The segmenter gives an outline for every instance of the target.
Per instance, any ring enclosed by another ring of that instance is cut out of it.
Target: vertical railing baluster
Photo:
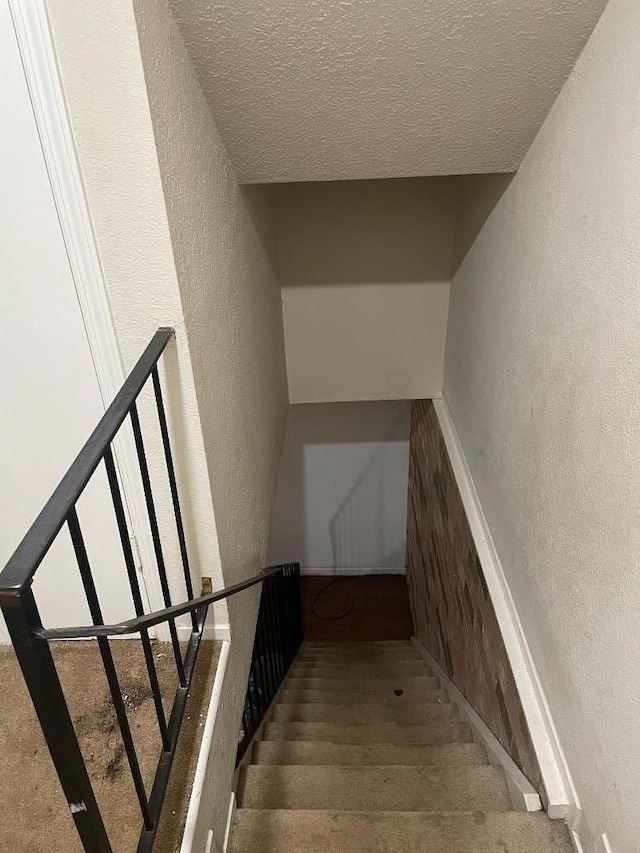
[[[166,571],[155,506],[146,456],[137,408],[135,402],[131,406],[130,415],[145,497],[146,506],[150,525],[159,578],[165,606],[171,606],[171,598]],[[169,627],[179,680],[182,687],[186,686],[186,679],[181,651],[176,628],[175,619],[170,619]]]
[[[144,609],[124,511],[123,503],[114,460],[111,448],[107,447],[104,454],[104,460],[122,548],[136,616],[143,615]],[[148,630],[144,629],[140,632],[144,655],[154,701],[164,751],[169,751],[170,745],[165,714]]]
[[[48,642],[35,638],[33,631],[43,627],[31,586],[26,586],[16,595],[3,599],[2,609],[13,646],[69,807],[75,825],[86,853],[112,853],[111,847],[67,706]]]
[[[116,669],[108,638],[100,637],[97,641],[122,737],[123,742],[146,829],[153,829],[146,792],[120,688]],[[67,523],[86,596],[93,625],[104,624],[100,604],[75,506],[68,515]]]
[[[274,661],[272,654],[266,600],[267,596],[266,589],[268,580],[263,583],[261,592],[260,601],[258,612],[257,631],[260,637],[261,667],[262,679],[265,689],[265,705],[268,705],[271,700],[275,688],[276,680],[276,675]]]
[[[271,701],[277,692],[280,675],[280,669],[278,665],[278,657],[276,651],[277,646],[273,607],[272,591],[273,575],[263,583],[265,608],[264,618],[267,638],[269,645],[269,661],[271,665],[272,679],[272,685],[268,700]]]
[[[279,677],[279,681],[282,679],[285,673],[284,665],[282,621],[280,612],[281,600],[282,572],[278,572],[273,578],[273,589],[272,591],[276,640],[278,651],[278,659],[280,664]]]
[[[178,536],[187,594],[188,599],[193,599],[194,595],[183,523],[172,454],[160,380],[157,365],[152,369],[152,379],[163,445]],[[191,616],[193,630],[198,631],[196,613],[192,612]]]
[[[242,719],[244,735],[238,747],[237,764],[241,761],[270,704],[281,687],[302,642],[302,614],[299,564],[286,564],[263,581],[256,623],[256,629],[249,672],[246,696]],[[246,712],[255,708],[257,719],[252,722],[252,735],[248,736]],[[255,704],[251,695],[257,691],[259,696],[265,700]]]
[[[256,675],[253,663],[255,657],[252,651],[251,656],[251,660],[249,663],[249,680],[247,684],[247,695],[249,699],[249,706],[251,710],[251,721],[254,734],[259,724],[258,721],[260,718],[260,706],[256,698]]]

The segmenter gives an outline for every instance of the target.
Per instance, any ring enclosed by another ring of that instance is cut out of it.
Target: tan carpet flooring
[[[0,851],[14,853],[81,853],[82,849],[12,648],[0,647]],[[141,826],[139,808],[97,647],[93,642],[52,643],[54,658],[114,852],[127,853],[135,851]],[[207,641],[201,647],[156,842],[155,853],[172,853],[179,848],[197,755],[221,644]],[[161,747],[152,697],[140,641],[119,639],[111,644],[130,723],[148,795],[151,787]],[[175,662],[170,645],[155,643],[153,648],[167,719],[177,684]]]

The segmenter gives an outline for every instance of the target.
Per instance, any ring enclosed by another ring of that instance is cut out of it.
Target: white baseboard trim
[[[510,663],[540,768],[548,799],[548,813],[551,818],[566,818],[570,827],[580,804],[544,691],[502,566],[499,558],[463,451],[446,400],[440,399],[433,402],[484,575]]]
[[[198,824],[201,800],[205,781],[213,735],[230,649],[230,642],[225,640],[221,648],[208,709],[193,782],[180,853],[194,853],[193,846],[196,828]]]
[[[203,640],[217,640],[228,641],[231,639],[230,628],[229,624],[207,624],[204,625],[203,636]],[[178,639],[187,642],[192,632],[191,626],[183,625],[185,626],[177,626]]]
[[[301,567],[301,575],[306,576],[352,576],[375,575],[402,575],[406,574],[406,568],[402,567],[373,567],[367,568],[361,567],[353,568],[319,567],[321,568],[307,567]]]
[[[514,810],[532,812],[542,810],[542,804],[538,793],[475,710],[430,653],[416,637],[412,637],[411,641],[414,647],[425,663],[438,678],[443,689],[447,692],[450,702],[458,706],[461,717],[469,722],[472,729],[474,741],[484,747],[490,764],[504,770],[512,803]]]
[[[227,853],[230,848],[231,835],[237,807],[237,801],[235,792],[231,791],[230,800],[223,845],[223,849],[222,853]]]

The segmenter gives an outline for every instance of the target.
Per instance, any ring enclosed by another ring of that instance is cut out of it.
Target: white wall
[[[431,178],[280,185],[275,188],[289,395],[292,403],[415,398],[441,395],[455,212],[455,179]]]
[[[270,564],[298,561],[306,568],[405,568],[406,524],[410,406],[408,402],[378,402],[294,405],[290,407],[280,470],[268,558]]]
[[[173,18],[164,0],[117,0],[109,3],[50,0],[57,45],[90,204],[103,258],[116,325],[126,354],[132,352],[156,325],[172,324],[178,327],[178,349],[170,395],[181,416],[182,461],[192,490],[185,502],[191,509],[200,572],[213,574],[216,586],[251,576],[265,566],[268,535],[286,415],[287,392],[279,289],[272,265],[276,241],[269,221],[269,193],[239,187]],[[216,845],[222,845],[259,591],[254,589],[230,601],[232,643],[217,718],[194,849],[204,850],[208,828],[213,827]]]
[[[0,7],[0,82],[3,106],[0,115],[0,260],[2,265],[0,359],[0,570],[6,563],[103,414],[104,408],[44,159],[8,5],[2,0]],[[78,512],[104,616],[110,622],[134,615],[106,478],[102,472],[97,473],[78,504]],[[63,530],[40,566],[33,587],[44,624],[50,627],[82,624],[91,620],[68,533]],[[0,640],[8,641],[3,622],[0,626]]]
[[[636,853],[640,836],[640,733],[638,722],[640,578],[638,504],[640,477],[640,114],[637,103],[640,86],[640,5],[634,0],[612,0],[509,189],[494,210],[458,272],[452,287],[445,372],[445,393],[553,715],[586,819],[580,830],[585,853],[602,852],[601,835],[606,830],[614,853]]]
[[[268,188],[240,188],[179,32],[165,0],[134,0],[134,6],[176,266],[190,344],[208,462],[225,584],[230,584],[258,573],[266,564],[268,538],[288,404],[279,285],[274,269],[275,241]],[[254,633],[259,587],[229,600],[232,640],[215,727],[194,849],[204,850],[209,827],[214,828],[214,847],[222,848],[236,749]]]
[[[456,189],[457,193],[455,231],[453,253],[453,273],[455,273],[477,236],[489,215],[508,187],[514,177],[513,173],[489,173],[485,174],[461,175],[456,178]]]
[[[125,369],[129,371],[159,326],[174,326],[177,342],[168,347],[161,368],[195,590],[200,590],[200,575],[210,575],[216,588],[223,584],[215,519],[189,347],[174,260],[133,10],[129,0],[108,3],[62,0],[47,0],[54,42],[88,204]],[[161,442],[151,396],[146,392],[139,403],[161,532],[169,579],[176,598],[185,596],[180,556],[173,526],[173,515]],[[150,576],[157,576],[144,508],[136,531]],[[221,623],[229,623],[225,607],[217,607],[214,619]],[[161,607],[156,590],[155,606]]]

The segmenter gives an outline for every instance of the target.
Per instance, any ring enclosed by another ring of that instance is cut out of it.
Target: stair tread
[[[428,675],[432,673],[421,661],[401,661],[396,663],[390,663],[366,664],[343,662],[331,664],[296,662],[290,670],[290,675],[313,675],[334,678],[351,678],[355,675],[374,677],[405,675]]]
[[[335,743],[373,743],[380,742],[412,744],[428,744],[458,742],[470,742],[472,738],[471,729],[468,723],[456,721],[435,721],[426,725],[389,722],[349,725],[326,722],[270,722],[266,724],[264,736],[265,740],[306,740],[327,741]]]
[[[394,853],[401,850],[405,853],[507,853],[573,853],[566,826],[558,821],[552,821],[541,813],[509,812],[430,812],[314,810],[262,810],[238,809],[232,837],[232,853],[280,853],[283,849],[297,853],[324,853],[328,850],[344,853]]]
[[[447,692],[441,689],[407,688],[393,688],[355,689],[346,686],[331,690],[320,690],[305,688],[290,688],[285,687],[279,695],[281,703],[297,703],[349,705],[374,702],[380,704],[387,704],[393,706],[415,703],[449,702]]]
[[[319,676],[297,676],[291,673],[285,681],[284,689],[290,689],[303,687],[308,688],[317,688],[329,690],[360,689],[374,690],[381,689],[405,689],[411,687],[421,687],[429,689],[439,689],[438,679],[426,673],[418,676],[399,675],[401,676],[388,675],[381,677],[353,677],[346,685],[344,679]]]
[[[242,769],[238,798],[240,807],[261,808],[387,810],[418,811],[459,809],[500,811],[509,810],[511,803],[503,771],[490,766],[460,767],[456,768],[394,765],[358,767],[339,765],[250,765]]]
[[[457,714],[457,706],[449,702],[433,703],[415,703],[393,706],[373,702],[339,705],[328,703],[307,703],[297,704],[280,702],[274,707],[273,722],[331,722],[353,724],[363,724],[379,722],[394,722],[421,723],[434,720],[453,720]]]
[[[386,743],[364,744],[336,744],[328,742],[308,741],[261,741],[255,745],[252,755],[252,764],[309,764],[313,765],[336,764],[360,766],[394,764],[399,765],[442,765],[450,766],[486,764],[484,750],[476,743],[459,743],[430,746]]]
[[[366,648],[373,649],[379,649],[391,646],[407,646],[413,649],[413,643],[409,640],[340,640],[333,642],[326,640],[305,640],[301,647],[304,649],[315,649],[319,648],[340,649]]]
[[[299,654],[299,658],[346,659],[364,660],[391,659],[419,659],[417,652],[412,647],[398,647],[400,648],[372,649],[302,649]]]

